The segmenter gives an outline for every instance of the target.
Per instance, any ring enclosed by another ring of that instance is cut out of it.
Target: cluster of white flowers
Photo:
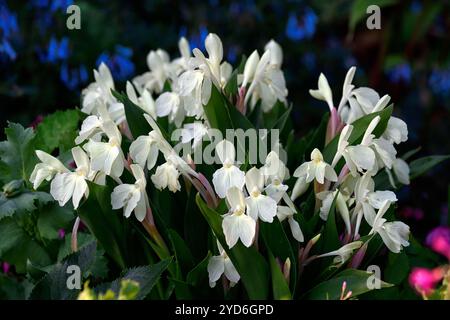
[[[305,241],[296,218],[297,211],[293,202],[307,190],[311,181],[321,186],[316,195],[320,202],[320,215],[325,221],[335,198],[336,207],[345,224],[349,242],[340,249],[320,256],[336,255],[342,264],[362,242],[358,240],[362,216],[371,228],[370,234],[378,233],[391,251],[398,252],[408,244],[409,227],[401,222],[389,222],[383,217],[390,205],[398,199],[392,191],[375,191],[374,175],[384,168],[394,185],[394,177],[403,184],[409,184],[409,168],[405,161],[397,157],[395,145],[407,140],[407,126],[401,119],[391,117],[383,134],[377,139],[373,133],[380,120],[379,116],[374,117],[358,145],[349,143],[353,128],[352,123],[361,117],[384,109],[390,100],[388,95],[381,97],[371,88],[355,88],[352,83],[356,68],[350,69],[345,79],[342,98],[337,109],[334,105],[332,93],[324,74],[320,75],[317,90],[309,91],[315,98],[326,101],[330,108],[332,135],[340,134],[336,154],[330,164],[325,162],[320,150],[314,148],[310,161],[300,165],[293,175],[297,180],[289,196],[287,182],[290,173],[276,151],[269,152],[263,166],[250,168],[245,173],[236,161],[236,151],[233,143],[224,139],[216,145],[215,151],[222,165],[213,175],[214,192],[202,175],[194,170],[190,158],[182,158],[165,139],[156,122],[159,117],[166,117],[177,128],[183,129],[181,143],[192,143],[193,147],[200,145],[209,125],[203,111],[211,96],[212,85],[223,92],[233,72],[231,65],[223,59],[222,42],[216,34],[209,34],[205,41],[207,57],[197,48],[190,50],[189,44],[183,37],[179,42],[180,57],[171,61],[168,54],[162,50],[151,51],[147,57],[149,71],[126,83],[127,97],[142,110],[151,130],[147,135],[132,137],[127,124],[124,105],[111,94],[115,84],[106,65],[102,64],[94,72],[95,81],[82,91],[82,111],[88,115],[83,122],[72,151],[75,167],[74,172],[67,168],[56,158],[42,151],[35,152],[42,163],[37,164],[30,179],[36,189],[44,180],[51,181],[50,192],[62,207],[71,199],[75,210],[79,206],[81,199],[89,194],[88,181],[104,185],[108,175],[118,183],[111,195],[112,209],[122,209],[127,218],[133,211],[138,221],[143,221],[149,209],[149,199],[146,191],[149,172],[154,172],[149,178],[155,188],[178,192],[181,188],[179,177],[183,176],[204,191],[215,202],[218,197],[225,200],[229,210],[223,217],[222,228],[229,250],[240,240],[247,248],[255,242],[258,220],[271,224],[276,216],[281,221],[287,220],[293,237],[299,242]],[[261,58],[256,50],[247,59],[243,72],[236,77],[240,86],[236,99],[241,105],[240,111],[245,112],[247,104],[251,110],[259,101],[263,112],[268,112],[279,101],[286,104],[287,92],[284,76],[281,70],[283,55],[281,47],[273,40],[267,44]],[[208,267],[211,287],[223,273],[234,285],[239,279],[239,275],[222,247],[218,245],[220,256],[211,257]],[[122,184],[121,177],[125,169],[131,172],[135,179],[135,184]],[[128,154],[123,154],[122,136],[132,139]],[[160,154],[165,161],[155,169]],[[341,173],[334,170],[343,165]]]
[[[395,193],[387,190],[375,190],[375,183],[373,178],[381,169],[385,169],[394,188],[395,186],[392,171],[399,182],[403,184],[409,184],[409,167],[405,161],[397,157],[397,152],[394,145],[406,141],[408,136],[407,125],[400,119],[392,117],[388,120],[387,127],[383,134],[377,139],[373,133],[380,121],[380,116],[375,116],[368,126],[359,144],[350,145],[349,140],[353,131],[353,127],[351,123],[365,115],[384,110],[391,98],[387,95],[380,98],[377,92],[369,88],[355,88],[352,82],[356,70],[353,66],[348,72],[344,81],[343,94],[336,113],[340,115],[335,126],[338,131],[341,126],[336,152],[331,164],[324,162],[321,152],[315,148],[311,155],[311,161],[303,164],[295,171],[294,176],[299,178],[296,184],[304,186],[298,189],[305,190],[306,184],[314,180],[320,184],[326,183],[326,190],[316,194],[317,198],[321,201],[320,215],[323,220],[327,220],[332,203],[336,198],[336,208],[344,221],[349,239],[358,239],[361,222],[363,216],[371,228],[370,234],[378,233],[388,248],[393,252],[399,252],[401,248],[408,245],[409,227],[401,221],[389,222],[383,217],[391,204],[397,201]],[[311,95],[316,98],[327,102],[332,115],[336,114],[331,91],[326,78],[322,73],[319,78],[317,90],[310,90]],[[334,170],[343,157],[345,163],[338,176]],[[294,199],[302,193],[298,192],[293,195]]]

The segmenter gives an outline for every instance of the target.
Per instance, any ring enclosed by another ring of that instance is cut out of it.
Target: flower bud
[[[442,254],[450,260],[450,228],[441,226],[436,228],[428,234],[426,240],[426,244],[431,248],[438,253]]]

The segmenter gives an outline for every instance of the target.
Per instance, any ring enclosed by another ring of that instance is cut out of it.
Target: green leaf
[[[196,266],[189,272],[186,278],[186,282],[190,285],[194,287],[198,286],[202,283],[208,285],[209,281],[208,280],[208,275],[207,268],[211,254],[212,253],[208,252],[207,256]]]
[[[291,293],[279,265],[270,250],[268,250],[268,254],[271,273],[272,284],[273,294],[273,298],[276,300],[291,300],[292,298]]]
[[[397,254],[395,253],[389,252],[388,261],[387,266],[384,272],[384,276],[386,281],[395,285],[399,285],[402,281],[406,279],[409,273],[410,269],[409,260],[407,254],[403,251]]]
[[[174,229],[168,229],[169,236],[175,253],[176,262],[183,274],[187,274],[188,270],[191,270],[194,266],[194,260],[189,248],[186,245],[184,241],[178,234]]]
[[[339,239],[339,235],[336,224],[336,201],[338,194],[337,192],[333,200],[323,232],[321,237],[319,240],[322,244],[322,252],[330,252],[337,249],[342,245]]]
[[[199,195],[197,195],[196,202],[217,238],[227,253],[236,269],[240,275],[245,288],[250,299],[266,299],[268,296],[268,282],[269,278],[267,262],[264,259],[253,247],[247,248],[239,242],[231,249],[229,249],[222,231],[222,220],[219,214],[205,204]]]
[[[147,266],[142,266],[129,269],[124,271],[121,277],[108,284],[103,284],[94,288],[94,292],[104,292],[108,289],[111,289],[116,295],[119,293],[121,286],[121,282],[124,280],[131,280],[136,281],[139,285],[139,292],[135,300],[143,300],[150,292],[156,283],[160,278],[162,274],[167,268],[172,261],[171,257],[170,259],[163,260],[153,265]]]
[[[12,215],[18,212],[31,212],[37,209],[36,204],[37,202],[42,205],[54,201],[50,194],[43,192],[34,192],[26,191],[14,197],[6,197],[4,193],[0,193],[0,220],[4,218]]]
[[[151,131],[151,127],[147,121],[143,116],[145,112],[138,106],[133,103],[125,94],[121,94],[116,91],[112,90],[112,94],[124,105],[126,119],[132,135],[135,139],[140,136],[147,135]]]
[[[58,231],[61,229],[66,229],[70,227],[70,223],[73,221],[74,217],[73,211],[68,209],[64,207],[60,207],[57,203],[53,203],[52,205],[46,206],[40,211],[37,223],[37,227],[41,236],[42,237],[48,239],[58,239]]]
[[[105,250],[121,268],[125,268],[126,262],[127,251],[125,247],[126,236],[124,226],[126,223],[121,211],[117,210],[112,210],[111,203],[111,198],[112,188],[111,183],[104,186],[97,185],[88,181],[90,194],[89,198],[79,207],[77,211],[81,219],[88,227],[91,232],[100,243]]]
[[[10,217],[0,220],[0,259],[6,261],[15,266],[18,273],[24,273],[26,270],[26,264],[28,259],[35,264],[41,266],[49,265],[51,261],[49,256],[45,249],[31,236],[28,233],[16,220]]]
[[[448,159],[450,159],[450,155],[436,155],[434,156],[429,156],[421,158],[415,160],[410,163],[410,179],[414,179],[421,175],[428,172],[430,170],[435,166],[444,161]]]
[[[376,276],[372,273],[360,270],[351,269],[347,269],[338,274],[333,278],[319,284],[308,292],[305,297],[310,300],[339,300],[343,283],[346,282],[347,286],[346,292],[352,291],[351,298],[372,290],[368,287],[368,281],[370,277]],[[380,280],[381,288],[391,287],[393,285]]]
[[[204,107],[204,111],[210,125],[213,128],[219,129],[225,137],[226,129],[232,129],[233,127],[227,106],[222,95],[217,88],[213,85],[212,87],[210,100]]]
[[[80,290],[75,288],[69,289],[67,285],[67,280],[70,275],[75,275],[75,273],[68,273],[68,267],[74,265],[80,267],[81,276],[82,278],[89,273],[89,271],[95,260],[96,248],[96,243],[94,242],[71,255],[61,263],[56,264],[52,270],[40,281],[36,284],[31,293],[30,299],[47,300],[69,300],[76,299]]]
[[[74,140],[76,138],[80,120],[84,117],[80,111],[73,108],[72,110],[58,111],[50,115],[45,117],[43,121],[37,126],[36,131],[35,145],[37,150],[41,150],[51,154],[58,147],[61,154],[62,153],[72,148],[75,144]]]
[[[20,179],[27,181],[37,161],[37,158],[34,152],[35,150],[33,141],[35,136],[32,128],[25,128],[19,124],[9,122],[8,128],[5,129],[7,140],[0,142],[0,159],[2,162],[0,180],[6,183],[11,180]]]

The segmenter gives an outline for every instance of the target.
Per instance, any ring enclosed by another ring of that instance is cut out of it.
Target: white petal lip
[[[229,141],[225,139],[224,139],[217,144],[215,148],[216,153],[222,164],[228,163],[230,164],[234,163],[235,159],[235,148],[233,144]]]
[[[231,248],[236,244],[239,239],[246,247],[250,247],[253,241],[255,234],[256,222],[250,217],[244,214],[238,215],[233,214],[227,216],[223,219],[222,226],[228,247]]]
[[[229,167],[223,167],[214,172],[212,181],[216,192],[220,198],[225,198],[227,193],[228,189],[235,187],[242,189],[245,183],[245,173],[235,166],[231,166]]]
[[[212,256],[209,261],[207,268],[209,276],[209,281],[210,283],[214,283],[219,280],[221,275],[224,273],[225,267],[224,258],[220,256]]]

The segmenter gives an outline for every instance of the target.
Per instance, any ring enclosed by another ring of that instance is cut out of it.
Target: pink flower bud
[[[431,248],[438,253],[442,254],[450,260],[450,228],[442,226],[440,226],[431,231],[428,235],[426,239],[426,244]]]
[[[409,281],[410,285],[420,293],[427,295],[431,293],[434,289],[436,285],[444,276],[444,272],[442,268],[429,269],[417,267],[413,269],[411,273],[410,272]]]
[[[6,262],[4,262],[1,264],[3,273],[7,274],[9,272],[10,268],[10,264]]]

